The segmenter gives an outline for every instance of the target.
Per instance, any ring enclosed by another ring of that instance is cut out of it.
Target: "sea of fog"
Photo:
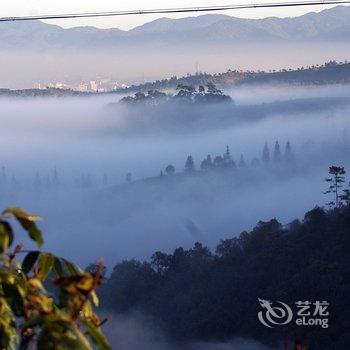
[[[210,108],[210,116],[202,117],[199,128],[196,115],[182,107],[168,112],[164,107],[150,118],[142,108],[129,112],[128,107],[108,104],[118,102],[121,97],[114,94],[88,98],[56,99],[0,99],[1,120],[0,137],[0,207],[20,206],[41,216],[43,220],[40,224],[45,236],[45,249],[71,258],[83,266],[103,256],[110,268],[118,261],[128,258],[149,258],[152,253],[158,250],[170,251],[179,246],[189,247],[199,240],[213,249],[220,240],[250,229],[260,220],[268,220],[275,217],[285,224],[296,218],[302,218],[305,211],[317,205],[323,205],[330,199],[322,193],[326,187],[324,180],[330,165],[342,165],[350,169],[349,150],[349,105],[342,99],[350,97],[350,86],[334,86],[317,87],[241,87],[229,91],[238,108],[248,108],[249,113],[235,119],[234,112],[219,105]],[[201,176],[181,176],[167,180],[164,170],[168,164],[174,165],[177,173],[182,173],[187,155],[193,155],[196,167],[210,153],[213,157],[224,153],[228,144],[233,159],[237,164],[242,154],[249,168],[239,172]],[[296,163],[280,169],[249,166],[252,160],[261,157],[264,144],[268,143],[272,155],[276,140],[281,145],[282,154],[288,140],[291,144]],[[162,123],[163,118],[181,113],[180,119],[168,118],[166,124]],[[303,111],[300,99],[310,99]],[[125,181],[129,172],[131,177],[131,183]],[[277,101],[278,107],[266,108]],[[25,240],[26,247],[32,247],[29,241]]]

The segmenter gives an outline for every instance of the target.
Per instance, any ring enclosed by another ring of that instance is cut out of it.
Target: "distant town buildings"
[[[63,89],[67,89],[82,92],[104,92],[113,91],[121,88],[125,88],[129,87],[126,84],[120,83],[109,78],[104,78],[88,81],[84,81],[76,83],[55,82],[51,82],[43,83],[42,82],[34,84],[34,88],[39,90],[50,88]]]
[[[89,85],[90,87],[90,91],[95,92],[99,91],[98,90],[98,86],[99,84],[95,81],[90,81]]]

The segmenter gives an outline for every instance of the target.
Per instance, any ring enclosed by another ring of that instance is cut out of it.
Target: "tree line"
[[[296,220],[284,226],[275,219],[265,222],[260,222],[251,232],[242,232],[238,237],[222,240],[217,246],[214,252],[197,242],[191,249],[177,248],[171,253],[155,252],[149,261],[127,260],[118,263],[102,288],[102,296],[103,306],[120,314],[127,314],[138,311],[154,319],[156,324],[170,337],[178,341],[199,340],[207,340],[211,341],[242,337],[253,339],[272,346],[300,338],[312,350],[346,349],[350,342],[348,328],[350,284],[349,278],[350,268],[349,252],[350,248],[350,206],[345,206],[328,211],[318,207],[306,213],[302,221]],[[294,324],[279,328],[269,329],[259,323],[257,316],[259,309],[259,298],[270,300],[282,300],[286,303],[292,305],[298,301],[317,300],[327,301],[330,305],[330,327],[326,329],[319,327],[301,327]]]
[[[146,93],[142,92],[138,92],[133,96],[127,96],[121,99],[119,103],[130,104],[140,104],[157,105],[166,102],[184,102],[194,104],[214,103],[233,102],[230,96],[226,95],[212,83],[210,82],[205,85],[199,85],[197,89],[194,85],[180,84],[176,87],[177,93],[173,94],[169,93],[167,94],[158,90],[150,90]]]
[[[230,147],[226,145],[226,149],[223,155],[219,155],[213,156],[209,153],[200,163],[199,169],[198,167],[197,169],[193,156],[189,155],[185,161],[184,170],[185,173],[194,173],[196,170],[204,172],[216,169],[222,169],[247,168],[250,163],[247,163],[243,154],[242,153],[237,163],[232,157]],[[284,151],[282,151],[279,141],[275,141],[273,152],[271,152],[268,143],[266,142],[263,148],[262,154],[260,159],[256,157],[252,160],[250,164],[252,167],[266,166],[270,164],[279,164],[283,163],[290,164],[295,162],[296,158],[293,152],[290,141],[286,142]],[[165,169],[165,173],[169,176],[174,175],[176,171],[175,165],[169,164]],[[161,171],[161,176],[165,174]]]
[[[350,73],[350,66],[348,61],[340,62],[333,60],[321,64],[317,64],[308,66],[303,66],[296,69],[288,68],[278,70],[272,69],[268,71],[259,70],[255,71],[252,70],[244,71],[237,69],[230,69],[226,72],[213,74],[203,72],[195,74],[188,74],[182,77],[173,76],[168,79],[157,80],[153,82],[148,82],[139,85],[135,85],[117,90],[118,93],[135,92],[141,92],[153,90],[161,90],[174,89],[179,85],[205,86],[209,83],[215,84],[221,87],[239,84],[260,83],[274,81],[278,81],[286,83],[313,84],[342,82],[349,81]]]
[[[340,188],[331,187],[330,194],[338,196],[338,202],[328,210],[317,206],[305,214],[303,220],[295,220],[283,226],[275,218],[265,222],[260,221],[255,228],[219,242],[214,252],[197,241],[191,249],[177,248],[171,253],[158,251],[154,253],[148,261],[125,260],[115,265],[111,274],[102,288],[103,306],[120,314],[127,314],[137,311],[148,315],[170,337],[178,341],[199,340],[213,341],[241,337],[251,338],[270,346],[282,346],[283,342],[299,339],[311,349],[325,350],[334,349],[345,349],[350,343],[350,333],[346,331],[350,309],[347,298],[350,293],[350,261],[349,257],[350,245],[350,211],[349,198],[341,194]],[[301,327],[295,324],[269,329],[258,322],[259,299],[272,300],[281,300],[291,305],[299,301],[316,300],[327,301],[330,305],[330,327],[326,329],[321,327]],[[333,165],[329,170],[331,186],[342,186],[345,182],[345,168]],[[343,193],[350,192],[346,188]]]
[[[212,156],[210,153],[197,165],[192,155],[188,155],[185,161],[184,167],[182,172],[186,174],[216,170],[242,168],[266,166],[270,164],[295,164],[296,158],[291,145],[290,141],[287,141],[282,151],[279,141],[276,141],[271,152],[267,141],[265,144],[260,158],[254,157],[251,162],[247,162],[243,154],[240,157],[236,162],[232,157],[230,147],[226,146],[225,152],[221,155]],[[21,180],[14,174],[9,173],[5,166],[2,166],[0,173],[0,183],[3,188],[19,190],[22,188],[32,189],[39,193],[44,190],[48,191],[57,189],[61,186],[66,184],[65,180],[60,176],[59,170],[55,167],[45,175],[37,171],[32,179],[27,181]],[[77,178],[73,179],[73,184],[75,188],[86,189],[96,187],[110,187],[119,183],[106,173],[102,174],[98,177],[88,173],[83,173]],[[173,164],[169,164],[159,172],[161,177],[165,175],[170,176],[176,174],[176,168]],[[133,182],[132,172],[126,172],[125,180],[128,184]]]

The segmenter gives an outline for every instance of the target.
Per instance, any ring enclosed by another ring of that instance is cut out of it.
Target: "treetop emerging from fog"
[[[205,86],[199,85],[198,90],[192,85],[179,84],[176,89],[177,93],[175,94],[169,94],[155,90],[149,90],[147,94],[142,92],[138,92],[133,96],[128,96],[123,98],[120,102],[130,104],[136,104],[143,103],[151,105],[157,105],[161,103],[168,102],[176,102],[193,104],[197,104],[210,103],[210,104],[227,102],[234,103],[230,96],[226,95],[220,90],[212,83],[209,83]]]

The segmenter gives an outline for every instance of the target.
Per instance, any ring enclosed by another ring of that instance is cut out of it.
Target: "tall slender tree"
[[[185,172],[190,173],[194,171],[195,170],[195,166],[194,161],[191,155],[190,154],[187,158],[185,165]]]
[[[235,166],[235,164],[233,160],[232,159],[230,149],[228,145],[227,144],[225,155],[224,153],[223,159],[224,163],[224,167],[231,168]]]
[[[330,177],[325,179],[325,181],[330,184],[329,185],[328,189],[323,193],[326,194],[333,194],[335,199],[327,203],[328,206],[333,207],[340,207],[342,204],[342,199],[340,191],[343,186],[343,184],[345,181],[345,172],[346,174],[344,167],[336,166],[330,166],[329,171]]]
[[[212,158],[210,154],[209,153],[204,161],[205,170],[210,170],[214,166]],[[202,164],[203,166],[203,161]]]
[[[284,159],[288,162],[292,162],[294,159],[294,157],[291,146],[290,141],[288,140],[285,148]]]
[[[274,149],[273,157],[273,161],[276,163],[279,163],[280,162],[282,158],[279,142],[277,141],[276,141]]]
[[[246,167],[246,162],[245,162],[243,154],[242,153],[240,159],[239,163],[239,167],[243,168]]]
[[[264,146],[263,152],[262,155],[262,159],[263,163],[267,164],[268,163],[270,162],[270,153],[269,148],[267,142],[266,142]]]

